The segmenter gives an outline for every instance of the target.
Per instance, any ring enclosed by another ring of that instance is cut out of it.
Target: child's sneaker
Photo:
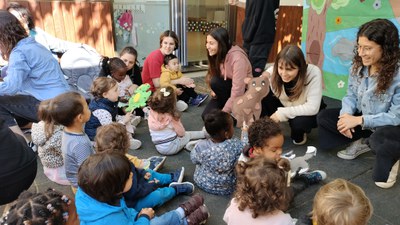
[[[193,212],[197,209],[204,204],[204,199],[201,195],[197,194],[193,196],[189,199],[189,200],[179,205],[184,211],[186,216],[190,215]]]
[[[176,171],[172,173],[171,174],[171,178],[172,182],[181,183],[182,183],[184,175],[185,168],[183,167],[181,167],[181,169]]]
[[[140,142],[142,141],[133,138],[131,139],[130,140],[130,145],[129,149],[134,150],[136,150],[140,148],[142,143]]]
[[[131,122],[132,126],[137,127],[137,126],[141,121],[141,117],[139,116],[133,116],[131,120]]]
[[[144,114],[144,119],[147,120],[149,116],[150,108],[151,107],[145,106],[147,107],[143,107],[142,110]]]
[[[206,206],[207,205],[203,205],[201,206],[188,216],[187,217],[187,221],[188,225],[198,225],[205,224],[210,216],[208,209]]]
[[[144,165],[143,169],[149,169],[154,171],[158,171],[163,165],[167,157],[165,156],[152,156],[147,159],[144,159]]]
[[[299,177],[301,178],[305,178],[305,179],[309,185],[316,184],[326,179],[327,176],[325,172],[320,170],[316,170],[314,171],[308,172],[300,174]]]
[[[193,193],[195,188],[194,189],[194,185],[190,182],[183,182],[181,183],[173,182],[169,184],[169,187],[171,187],[175,189],[176,193],[176,195],[183,194],[189,195]]]
[[[188,104],[187,104],[183,101],[182,100],[178,100],[176,104],[177,109],[179,112],[183,112],[184,111],[188,108]]]
[[[191,106],[200,106],[200,104],[204,102],[208,97],[210,95],[206,94],[198,94],[196,98],[192,99],[194,98],[192,98],[189,103]]]
[[[190,141],[185,145],[185,149],[190,152],[193,150],[196,145],[200,140],[192,140],[194,141]]]

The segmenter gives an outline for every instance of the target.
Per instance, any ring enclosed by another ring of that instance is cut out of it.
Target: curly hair
[[[247,162],[240,161],[236,167],[237,182],[236,189],[234,196],[239,205],[238,207],[240,211],[244,211],[248,207],[252,213],[252,217],[256,218],[260,215],[265,215],[276,210],[281,210],[283,211],[287,209],[293,196],[293,194],[287,184],[287,174],[285,170],[289,168],[280,168],[276,162],[262,157],[256,157]]]
[[[5,217],[1,219],[0,224],[17,225],[27,224],[34,225],[59,224],[64,224],[68,218],[68,209],[70,201],[67,197],[59,192],[49,188],[46,192],[42,193],[33,193],[26,191],[22,192],[16,201],[11,207]]]
[[[125,126],[116,122],[114,122],[107,125],[100,126],[97,130],[95,138],[96,148],[96,152],[100,153],[101,152],[112,152],[116,151],[125,154],[128,152],[130,144],[128,135]]]
[[[267,140],[278,135],[283,135],[282,130],[278,123],[274,122],[273,120],[268,117],[264,117],[257,120],[250,125],[248,132],[249,143],[250,147],[264,147],[264,146],[267,142]]]
[[[294,45],[287,45],[280,51],[275,60],[273,69],[271,86],[276,92],[277,97],[279,97],[283,90],[283,85],[284,83],[281,77],[278,73],[279,64],[282,63],[284,67],[295,68],[299,69],[298,73],[296,77],[293,81],[295,82],[295,86],[290,90],[291,94],[288,93],[289,100],[293,101],[299,98],[303,91],[304,87],[308,85],[306,82],[307,66],[308,66],[305,60],[302,50],[298,46]]]
[[[68,92],[59,95],[52,99],[49,105],[49,109],[48,110],[52,119],[54,119],[54,122],[68,127],[68,126],[72,125],[75,119],[78,115],[83,113],[84,109],[84,105],[82,103],[83,96],[76,92]]]
[[[377,88],[375,91],[377,94],[381,94],[385,92],[390,85],[398,69],[398,63],[400,58],[398,29],[396,27],[390,20],[384,19],[375,19],[360,26],[359,30],[357,34],[357,44],[360,37],[364,37],[371,41],[372,41],[379,45],[382,49],[382,57],[379,61],[380,67],[378,72],[377,81],[378,81]],[[358,46],[355,46],[354,50],[354,54],[352,72],[353,76],[357,76],[359,69],[363,67],[362,58],[358,54]],[[361,77],[364,75],[360,73],[359,76]]]
[[[177,99],[176,94],[174,88],[170,86],[165,86],[167,87],[160,88],[155,91],[151,97],[148,103],[148,104],[152,110],[158,113],[163,114],[169,114],[175,118],[175,119],[179,119],[181,115],[177,112],[176,105]]]
[[[95,79],[92,84],[91,87],[90,91],[94,98],[99,99],[104,98],[103,95],[106,92],[110,90],[117,85],[117,83],[113,78],[107,77],[99,77]]]
[[[214,140],[218,142],[223,142],[226,138],[225,133],[230,130],[228,129],[233,129],[233,120],[230,114],[221,110],[220,110],[214,109],[216,110],[213,110],[209,113],[205,115],[204,120],[204,125],[207,132],[211,137]]]
[[[331,225],[341,224],[342,225],[351,225],[355,224],[360,225],[366,225],[371,217],[373,212],[373,208],[371,202],[360,187],[350,182],[343,179],[336,179],[321,187],[314,197],[313,209],[312,213],[314,218],[318,224]]]
[[[131,173],[131,164],[124,154],[117,152],[108,152],[104,153],[97,153],[88,157],[81,165],[78,171],[78,186],[87,194],[98,201],[113,205],[117,205],[122,197],[123,191]]]
[[[5,10],[0,10],[0,50],[2,57],[6,60],[8,60],[13,49],[17,44],[19,41],[27,37],[28,37],[28,35],[26,31],[16,17],[9,12]]]
[[[206,81],[210,81],[212,76],[220,76],[221,74],[220,67],[221,63],[223,63],[228,52],[231,48],[232,47],[232,43],[229,37],[229,33],[228,32],[225,28],[221,27],[218,27],[211,30],[208,35],[215,39],[218,43],[218,51],[216,55],[211,56],[207,54],[209,65]]]

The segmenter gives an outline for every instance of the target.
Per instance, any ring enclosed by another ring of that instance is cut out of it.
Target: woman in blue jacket
[[[386,19],[376,19],[362,25],[357,34],[357,45],[355,50],[356,54],[353,59],[353,64],[349,78],[347,94],[342,100],[342,109],[328,109],[321,112],[318,116],[320,147],[327,149],[351,143],[346,149],[338,152],[337,156],[343,159],[351,160],[364,153],[372,150],[376,155],[373,177],[376,185],[382,188],[391,188],[396,181],[400,152],[397,145],[391,141],[400,139],[400,78],[399,63],[400,55],[398,30],[392,22]]]
[[[10,13],[4,10],[0,10],[0,51],[4,59],[8,61],[7,75],[0,84],[0,116],[5,120],[5,124],[10,127],[13,131],[24,136],[17,124],[16,119],[31,122],[38,122],[37,111],[39,103],[44,100],[54,97],[69,90],[69,87],[57,61],[47,49],[38,43],[26,33],[20,22]]]

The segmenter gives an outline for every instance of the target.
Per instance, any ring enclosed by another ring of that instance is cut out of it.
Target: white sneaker
[[[390,172],[387,182],[375,182],[376,185],[381,188],[386,188],[384,189],[390,188],[395,184],[397,175],[398,173],[399,165],[399,161],[397,161],[393,166]]]
[[[130,140],[130,149],[132,150],[136,150],[140,148],[142,143],[140,142],[142,141],[133,138],[131,139]]]
[[[303,140],[298,142],[297,143],[294,139],[293,141],[293,144],[296,145],[304,145],[307,141],[307,135],[305,132],[303,135]]]
[[[133,119],[132,117],[131,122],[132,126],[137,127],[137,126],[141,121],[141,117],[139,116],[133,116]]]
[[[179,112],[183,112],[184,111],[188,108],[188,104],[187,104],[183,101],[182,100],[178,100],[176,104],[177,109]]]
[[[192,140],[194,141],[190,141],[185,145],[185,149],[188,151],[192,151],[196,145],[200,140]]]
[[[343,159],[350,160],[357,158],[360,155],[369,151],[371,151],[370,147],[366,144],[362,142],[364,142],[364,139],[359,139],[350,144],[346,149],[338,152],[337,155],[338,157]]]

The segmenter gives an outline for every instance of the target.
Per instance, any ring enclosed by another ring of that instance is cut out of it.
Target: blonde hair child
[[[372,205],[365,193],[360,187],[350,182],[343,179],[336,179],[320,188],[314,198],[312,215],[313,225],[367,225],[370,218],[371,218],[373,211]]]
[[[168,86],[157,90],[152,96],[148,104],[151,109],[149,113],[148,124],[152,140],[158,152],[164,155],[172,155],[177,153],[182,150],[189,141],[193,139],[198,139],[205,138],[205,132],[201,131],[186,131],[180,119],[180,115],[177,111],[176,106],[177,97],[173,87]]]

